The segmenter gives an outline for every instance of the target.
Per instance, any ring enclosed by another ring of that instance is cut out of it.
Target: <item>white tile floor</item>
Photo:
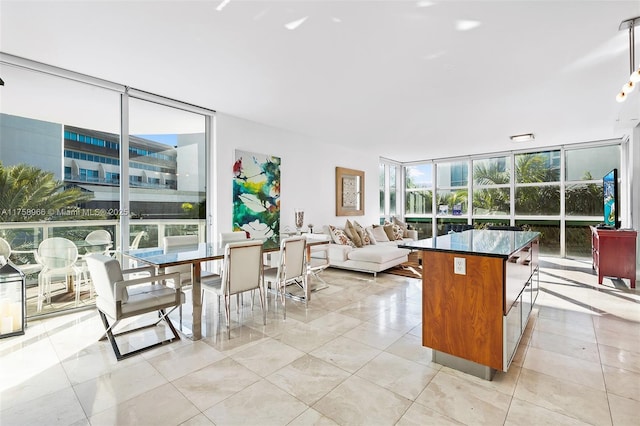
[[[485,381],[430,362],[431,352],[420,345],[421,325],[420,281],[381,273],[375,282],[368,275],[330,269],[323,273],[331,287],[316,293],[307,311],[300,303],[289,302],[286,322],[271,301],[266,328],[262,325],[260,309],[243,308],[241,322],[234,321],[231,340],[227,340],[214,306],[205,308],[206,337],[197,343],[186,339],[117,363],[107,342],[96,342],[103,329],[94,310],[29,323],[26,335],[0,340],[0,425],[233,425],[240,424],[263,425],[444,425],[449,424],[488,425],[637,425],[640,412],[640,292],[626,288],[620,280],[606,279],[600,287],[589,263],[545,258],[540,276],[542,289],[536,308],[509,372],[497,374],[493,381]],[[134,347],[148,336],[127,338]]]

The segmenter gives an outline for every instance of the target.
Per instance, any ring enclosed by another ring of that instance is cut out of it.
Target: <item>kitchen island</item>
[[[399,247],[421,251],[423,268],[422,285],[422,345],[433,349],[433,361],[491,381],[496,370],[507,371],[534,306],[539,288],[539,232],[521,231],[468,230],[399,245]]]

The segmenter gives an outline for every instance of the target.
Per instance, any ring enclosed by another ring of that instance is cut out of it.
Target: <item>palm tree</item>
[[[0,161],[0,217],[3,222],[25,222],[56,218],[56,214],[62,210],[77,206],[81,203],[89,200],[94,196],[88,193],[84,193],[78,188],[65,188],[63,182],[55,179],[54,174],[26,164],[21,164],[5,167]],[[75,220],[83,217],[81,216],[74,216]]]
[[[549,185],[530,187],[521,187],[516,189],[516,212],[522,214],[558,214],[560,205],[560,196],[559,185],[554,183],[559,181],[559,172],[558,168],[550,167],[548,160],[545,156],[538,153],[533,153],[529,154],[523,154],[516,156],[516,179],[517,183],[537,183],[548,182],[553,183]]]
[[[508,213],[510,207],[509,200],[509,188],[486,188],[481,190],[476,190],[473,194],[474,212],[480,212],[484,210],[487,212],[497,212]],[[509,171],[494,160],[488,163],[484,162],[479,163],[474,166],[473,177],[475,184],[480,185],[498,185],[509,184],[510,180]]]

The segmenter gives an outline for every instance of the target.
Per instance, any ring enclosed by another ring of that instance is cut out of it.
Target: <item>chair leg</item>
[[[98,311],[106,331],[104,335],[98,340],[102,340],[106,336],[110,343],[118,361],[125,359],[140,353],[174,341],[175,340],[180,340],[180,336],[168,316],[175,308],[168,313],[166,313],[164,309],[158,310],[160,319],[153,324],[148,325],[125,331],[117,334],[113,333],[113,329],[118,322],[117,320],[113,324],[109,324],[107,317],[102,311]],[[156,326],[159,322],[164,320],[167,324],[174,336],[164,340],[127,353],[121,353],[116,341],[116,336],[126,334],[147,328]]]
[[[37,306],[37,312],[41,312],[43,307],[44,297],[44,285],[45,287],[44,279],[44,275],[43,277],[41,273],[38,278],[38,285]]]
[[[230,340],[230,295],[225,295],[225,313],[227,328],[227,336]]]
[[[266,325],[266,308],[265,304],[266,300],[264,290],[262,287],[259,287],[259,294],[260,300],[263,316],[263,325]]]
[[[285,282],[281,282],[280,284],[279,282],[279,289],[281,300],[283,311],[283,319],[286,320],[286,284]]]

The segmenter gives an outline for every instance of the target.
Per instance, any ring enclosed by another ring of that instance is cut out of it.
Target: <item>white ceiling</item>
[[[220,11],[215,10],[223,0],[177,1],[32,1],[0,0],[0,51],[116,82],[254,121],[308,135],[321,141],[370,150],[398,162],[607,139],[630,134],[628,116],[640,117],[640,93],[633,93],[626,105],[616,103],[614,97],[629,76],[628,33],[617,29],[621,21],[640,15],[640,1],[363,1],[258,1],[232,0]],[[534,131],[536,142],[515,145],[508,136]],[[305,21],[292,31],[284,25],[306,17]]]

